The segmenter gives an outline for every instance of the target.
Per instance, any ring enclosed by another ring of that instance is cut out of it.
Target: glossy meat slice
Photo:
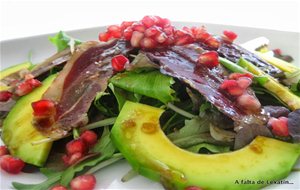
[[[56,111],[55,113],[44,118],[35,117],[34,123],[37,128],[46,136],[54,138],[58,138],[65,135],[73,128],[84,126],[88,121],[87,112],[91,104],[97,93],[105,90],[107,86],[108,80],[113,74],[113,70],[110,63],[112,56],[119,54],[126,54],[132,49],[126,46],[126,42],[114,40],[107,43],[89,42],[84,43],[77,47],[74,53],[49,89],[45,93],[42,98],[43,99],[52,100],[56,105]],[[44,126],[45,122],[48,126]]]
[[[220,46],[216,51],[218,52],[220,56],[225,58],[235,63],[237,63],[240,58],[242,57],[248,61],[252,63],[261,69],[266,73],[274,77],[279,77],[283,74],[282,71],[270,64],[263,60],[259,57],[253,53],[234,43],[228,43],[221,40]],[[212,48],[203,43],[199,43],[199,46],[206,50],[213,50]]]
[[[188,46],[175,46],[169,49],[160,50],[148,52],[145,52],[146,55],[150,60],[159,64],[161,72],[163,73],[179,79],[187,84],[196,90],[206,98],[210,102],[214,105],[222,112],[234,120],[239,120],[247,114],[240,108],[236,104],[234,100],[229,97],[219,90],[219,85],[223,82],[225,72],[222,67],[216,67],[212,69],[208,69],[207,67],[197,67],[196,65],[199,54],[197,51],[197,46]]]

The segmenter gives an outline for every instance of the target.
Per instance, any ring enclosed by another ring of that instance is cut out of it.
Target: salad
[[[221,36],[209,33],[204,26],[177,28],[167,19],[156,16],[146,16],[141,20],[108,26],[106,31],[99,33],[98,40],[92,41],[83,41],[70,37],[64,31],[48,38],[57,48],[57,52],[38,65],[28,61],[1,71],[0,81],[1,137],[5,145],[0,146],[0,164],[2,172],[17,174],[23,171],[39,171],[48,178],[40,184],[24,184],[16,181],[11,184],[15,189],[56,190],[60,189],[87,190],[94,189],[97,182],[94,173],[125,158],[133,168],[121,180],[125,182],[140,174],[152,180],[160,182],[165,189],[199,190],[204,189],[259,189],[271,184],[282,184],[290,172],[300,170],[294,167],[300,156],[300,69],[291,63],[292,57],[282,53],[280,49],[270,50],[265,39],[258,39],[240,46],[233,41],[239,36],[233,31],[225,30]]]

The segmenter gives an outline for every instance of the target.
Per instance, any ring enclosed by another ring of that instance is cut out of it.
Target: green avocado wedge
[[[300,155],[300,144],[292,144],[269,138],[259,136],[247,146],[234,152],[208,155],[206,154],[197,154],[186,151],[177,147],[168,139],[160,128],[159,119],[164,110],[146,105],[127,101],[123,107],[112,129],[112,139],[114,143],[133,168],[138,173],[150,179],[161,182],[166,189],[181,190],[192,186],[199,187],[203,189],[228,189],[232,190],[237,189],[241,190],[248,189],[258,189],[268,185],[267,182],[283,179],[288,176],[290,172]],[[256,183],[242,184],[240,180],[250,180]],[[260,179],[264,184],[257,183]]]
[[[32,122],[33,117],[31,103],[40,100],[43,94],[48,88],[52,83],[56,76],[57,75],[51,75],[42,82],[42,86],[35,89],[30,93],[20,98],[5,119],[3,123],[2,134],[2,138],[5,144],[8,148],[11,154],[21,159],[25,162],[34,165],[39,166],[43,166],[47,159],[52,146],[51,142],[44,143],[36,145],[33,145],[30,143],[46,138],[42,135],[33,127]]]
[[[29,69],[32,65],[33,64],[29,62],[25,62],[14,66],[9,67],[1,71],[0,72],[0,80],[1,80],[6,77],[9,76],[9,75],[19,71],[23,69]]]

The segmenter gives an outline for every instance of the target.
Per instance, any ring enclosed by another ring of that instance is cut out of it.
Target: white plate
[[[32,53],[32,61],[37,64],[57,51],[48,41],[48,36],[53,34],[48,35],[44,35],[18,39],[5,41],[1,41],[1,69],[27,60],[29,53]],[[283,52],[292,55],[295,61],[299,66],[299,48],[300,37],[299,33],[277,31],[242,27],[220,25],[208,24],[204,24],[211,33],[221,34],[224,29],[234,30],[239,35],[237,42],[240,43],[262,36],[269,38],[271,43],[271,48],[281,48]],[[126,161],[121,161],[111,166],[107,167],[96,173],[97,181],[96,189],[109,189],[138,190],[144,189],[145,190],[156,190],[163,189],[161,185],[151,181],[141,176],[139,176],[126,183],[122,183],[120,180],[123,175],[130,170],[130,167]],[[25,183],[38,183],[44,181],[45,177],[39,173],[27,174],[23,173],[18,175],[11,175],[1,171],[0,180],[1,184],[0,189],[3,190],[12,189],[11,182],[14,181]],[[66,32],[70,35],[81,40],[96,40],[99,32],[105,30],[105,27],[97,27],[95,28],[91,28]],[[286,180],[294,184],[274,185],[269,186],[264,189],[280,189],[284,190],[289,189],[300,189],[300,172],[292,172]],[[187,26],[198,26],[203,24],[195,23],[180,23],[178,22],[174,24],[179,27],[186,25]],[[298,162],[297,168],[300,168],[300,163]]]

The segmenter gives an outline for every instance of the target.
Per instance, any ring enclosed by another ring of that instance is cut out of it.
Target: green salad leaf
[[[70,47],[71,49],[76,45],[77,45],[81,44],[81,41],[77,39],[75,39],[66,34],[65,32],[61,31],[54,36],[53,37],[49,37],[49,41],[54,45],[56,46],[58,52],[62,51],[67,48]]]
[[[173,78],[162,74],[159,71],[155,70],[151,70],[149,71],[137,72],[131,71],[133,72],[126,72],[118,74],[111,78],[110,81],[114,86],[136,94],[138,94],[150,97],[159,100],[164,103],[172,102],[173,101],[177,99],[174,96],[175,92],[171,87],[174,82]]]

